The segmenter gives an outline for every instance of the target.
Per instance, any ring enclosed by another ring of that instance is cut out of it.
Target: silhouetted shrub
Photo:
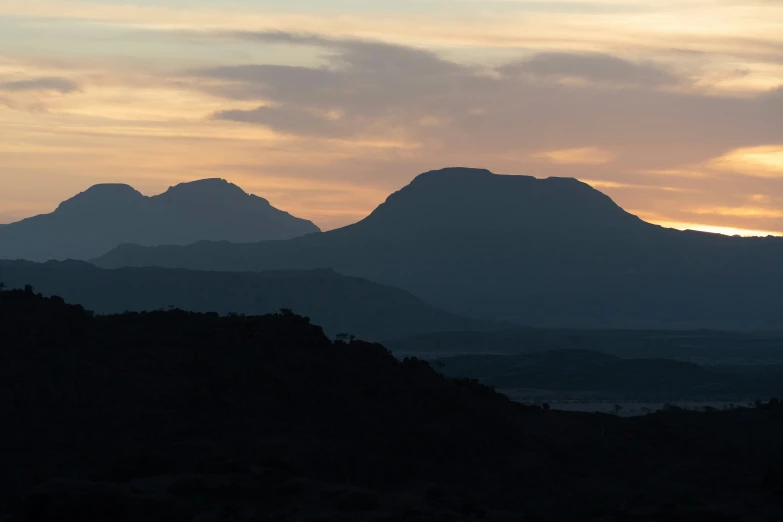
[[[436,486],[433,486],[426,489],[425,494],[425,500],[432,502],[441,499],[444,495],[444,491],[440,488]]]
[[[375,495],[365,492],[352,492],[339,502],[337,507],[340,511],[356,513],[357,512],[365,512],[374,511],[380,508],[380,503]]]

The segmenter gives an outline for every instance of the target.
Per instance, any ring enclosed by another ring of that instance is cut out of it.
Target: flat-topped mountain
[[[496,175],[486,170],[446,169],[423,174],[392,196],[363,221],[341,229],[280,242],[237,244],[201,242],[184,248],[124,246],[95,261],[103,267],[140,266],[182,267],[215,270],[258,270],[325,267],[402,288],[439,307],[470,316],[511,320],[533,326],[580,327],[710,327],[722,329],[780,329],[777,304],[783,292],[783,240],[776,238],[740,238],[668,229],[645,222],[621,209],[609,197],[575,179]]]
[[[420,174],[408,186],[393,194],[368,217],[350,228],[390,234],[403,233],[414,236],[432,235],[441,236],[450,234],[460,236],[467,232],[483,236],[490,235],[509,240],[502,235],[523,232],[531,234],[545,233],[556,228],[567,229],[577,233],[598,227],[620,228],[632,230],[644,224],[638,218],[624,211],[607,196],[577,180],[569,178],[538,179],[530,176],[497,175],[484,169],[449,168]]]
[[[174,186],[158,196],[146,197],[128,185],[114,184],[96,185],[64,202],[51,214],[40,215],[7,225],[0,225],[0,258],[42,261],[53,259],[89,259],[103,254],[124,243],[152,246],[157,245],[185,245],[203,240],[245,242],[285,239],[320,231],[313,223],[290,215],[273,207],[263,198],[245,193],[241,188],[222,179],[207,179]]]

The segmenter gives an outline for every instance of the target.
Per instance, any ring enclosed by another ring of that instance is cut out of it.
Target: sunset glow
[[[714,226],[699,224],[661,221],[654,223],[667,228],[672,228],[680,230],[688,230],[733,236],[754,237],[779,236],[783,236],[783,233],[774,231],[752,230],[741,228]]]
[[[780,2],[715,0],[504,1],[410,0],[397,1],[231,0],[218,4],[201,0],[0,0],[0,223],[53,210],[59,202],[98,182],[124,182],[151,196],[178,182],[208,177],[222,177],[268,199],[274,205],[330,229],[357,221],[422,171],[454,165],[489,168],[496,173],[578,177],[655,223],[726,233],[783,232],[783,6]]]
[[[614,157],[613,153],[593,147],[586,147],[574,149],[558,150],[535,154],[534,157],[545,159],[556,164],[575,164],[598,165],[610,162]]]

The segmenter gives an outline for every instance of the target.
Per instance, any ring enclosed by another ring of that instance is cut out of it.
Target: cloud
[[[312,96],[317,89],[328,90],[341,87],[338,83],[339,77],[335,72],[324,69],[313,69],[304,67],[273,65],[241,65],[237,66],[220,66],[193,71],[196,76],[225,82],[217,85],[207,84],[206,89],[216,94],[230,99],[245,100],[262,99],[266,97],[277,99],[294,96],[305,90],[310,92],[302,92],[301,96]],[[296,91],[286,92],[288,89],[296,87]]]
[[[746,207],[703,207],[690,211],[695,214],[706,215],[713,215],[737,217],[750,218],[783,218],[783,210],[761,207]]]
[[[258,64],[207,68],[191,72],[198,77],[225,82],[221,85],[208,87],[213,93],[236,99],[269,99],[279,104],[288,103],[326,110],[337,108],[351,108],[353,113],[378,114],[391,109],[399,110],[410,104],[420,105],[435,101],[444,94],[451,81],[468,81],[475,77],[476,71],[472,68],[447,61],[428,51],[397,45],[361,40],[338,40],[315,36],[279,33],[242,33],[237,36],[265,42],[281,42],[320,46],[325,49],[328,66],[317,68]]]
[[[595,149],[623,154],[612,163],[624,169],[664,170],[700,164],[734,149],[779,142],[783,117],[783,91],[770,92],[757,97],[720,95],[679,88],[685,81],[661,65],[630,62],[607,55],[546,53],[496,70],[453,62],[425,50],[379,42],[285,33],[232,33],[232,38],[313,46],[322,51],[325,65],[312,67],[253,64],[206,68],[190,71],[198,88],[232,101],[259,100],[259,107],[249,111],[246,107],[229,108],[213,116],[218,119],[265,126],[282,133],[308,136],[406,139],[430,150],[458,150],[466,154],[531,156],[542,151],[581,151],[587,138]],[[509,74],[518,68],[577,75],[592,81],[574,84],[548,81],[539,75]],[[583,152],[581,161],[559,161],[560,165],[595,164],[608,158]],[[438,122],[437,127],[423,122]]]
[[[213,117],[218,120],[239,122],[264,125],[271,127],[282,133],[304,136],[318,136],[341,137],[345,134],[344,123],[340,121],[339,114],[332,113],[328,114],[322,114],[293,107],[276,107],[264,106],[251,110],[230,110],[217,112]]]
[[[537,77],[555,79],[577,79],[594,82],[605,82],[618,85],[658,86],[663,85],[673,85],[681,82],[682,78],[660,66],[652,63],[635,63],[612,55],[596,53],[581,53],[547,52],[538,54],[529,59],[508,64],[497,70],[504,75],[529,75]]]
[[[450,119],[452,107],[460,101],[449,99],[448,91],[453,91],[456,83],[463,84],[488,81],[479,77],[475,69],[447,61],[428,51],[396,45],[358,40],[336,40],[310,35],[275,33],[241,34],[242,38],[268,42],[282,42],[324,46],[329,66],[317,68],[258,64],[207,68],[190,73],[206,81],[202,88],[214,94],[237,100],[265,100],[270,103],[252,110],[226,110],[213,115],[217,119],[265,125],[284,133],[298,132],[303,135],[330,135],[337,137],[367,134],[378,134],[377,129],[428,128],[437,120],[439,127],[445,119]]]
[[[646,185],[609,181],[586,179],[582,178],[579,180],[597,189],[622,189],[643,190],[647,191],[650,190],[670,192],[684,192],[688,190],[677,187],[673,187],[657,185]]]
[[[584,147],[580,148],[550,151],[534,154],[533,157],[544,159],[556,164],[575,164],[598,165],[608,163],[614,159],[614,154],[609,151],[604,150],[594,147]]]
[[[15,92],[38,91],[47,91],[65,94],[71,93],[79,90],[79,86],[74,82],[66,78],[54,77],[42,77],[26,80],[0,82],[0,91]]]
[[[336,38],[307,33],[290,33],[273,31],[271,32],[234,32],[227,35],[257,42],[315,46],[333,50],[335,53],[332,57],[333,65],[390,75],[396,71],[426,76],[442,73],[462,73],[464,68],[441,58],[435,53],[428,50],[374,40],[350,38]]]
[[[733,150],[722,156],[710,161],[709,166],[714,169],[733,172],[751,176],[774,178],[783,178],[783,142],[779,145],[772,145],[741,148]],[[783,135],[780,140],[783,141]]]
[[[636,174],[659,176],[668,176],[682,178],[707,178],[711,176],[706,169],[700,168],[671,168],[669,169],[653,169],[636,171]]]

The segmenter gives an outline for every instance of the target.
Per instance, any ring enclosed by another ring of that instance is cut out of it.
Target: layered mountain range
[[[580,327],[656,327],[744,329],[780,329],[777,305],[783,289],[783,240],[776,238],[742,238],[668,229],[645,222],[621,209],[607,196],[575,179],[496,175],[487,170],[452,168],[423,173],[358,223],[337,230],[280,241],[251,243],[199,242],[185,247],[124,245],[93,261],[103,267],[151,266],[226,271],[332,268],[338,272],[400,287],[443,309],[474,317],[510,320],[533,326]]]
[[[27,285],[46,296],[57,296],[82,305],[89,310],[102,314],[149,311],[173,308],[197,312],[216,312],[222,314],[263,314],[288,309],[309,317],[332,337],[342,333],[355,335],[365,340],[379,341],[399,336],[458,330],[492,331],[509,325],[464,317],[435,308],[405,291],[359,278],[344,276],[327,269],[298,271],[246,272],[217,272],[154,268],[130,268],[107,270],[79,261],[35,263],[26,261],[0,261],[0,279],[10,288],[22,288]]]

